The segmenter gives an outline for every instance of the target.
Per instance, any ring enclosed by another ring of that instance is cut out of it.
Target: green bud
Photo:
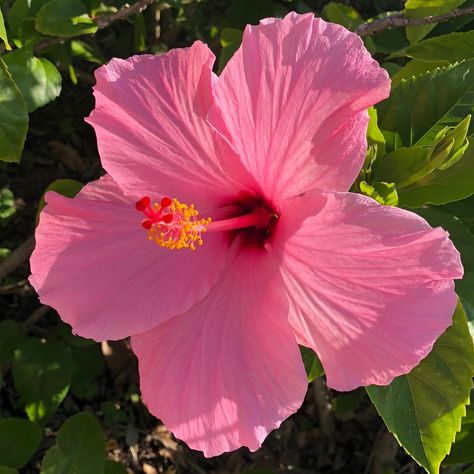
[[[458,161],[463,155],[469,144],[467,137],[468,130],[470,125],[471,115],[467,115],[456,127],[444,127],[436,136],[428,152],[428,162],[433,169],[437,169],[444,170],[450,167]]]

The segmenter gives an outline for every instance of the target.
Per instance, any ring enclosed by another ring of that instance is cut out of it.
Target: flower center
[[[206,226],[210,225],[211,219],[198,219],[198,212],[193,205],[188,206],[179,202],[176,198],[172,200],[166,196],[162,198],[160,204],[156,203],[152,205],[149,197],[145,196],[136,203],[136,208],[139,212],[143,212],[146,218],[142,221],[142,225],[148,232],[148,239],[163,247],[171,249],[179,249],[188,248],[192,250],[196,250],[196,245],[202,245],[201,234],[206,231]]]
[[[192,204],[188,206],[175,199],[163,197],[160,202],[152,205],[149,197],[145,196],[135,203],[136,210],[143,213],[145,217],[141,224],[147,231],[148,239],[163,247],[171,249],[180,249],[187,248],[194,251],[197,245],[203,245],[202,233],[207,232],[228,231],[249,228],[264,229],[277,215],[268,211],[265,207],[260,206],[247,214],[227,219],[211,222],[211,218],[198,218],[199,213]]]

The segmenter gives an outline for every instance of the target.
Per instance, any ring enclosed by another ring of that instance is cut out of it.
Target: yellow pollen
[[[181,203],[176,199],[173,199],[171,204],[163,215],[172,215],[172,220],[168,223],[163,221],[154,223],[148,231],[148,239],[153,241],[160,246],[174,250],[186,249],[195,250],[197,245],[201,246],[203,242],[201,234],[206,231],[206,227],[211,222],[211,218],[198,218],[199,212],[195,209],[194,204],[188,205]],[[161,209],[158,204],[153,204],[153,210],[158,213]]]

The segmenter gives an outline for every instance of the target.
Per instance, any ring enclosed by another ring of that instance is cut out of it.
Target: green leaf
[[[8,42],[8,40],[3,17],[2,11],[0,8],[0,41],[1,39],[4,43],[5,47],[7,50],[11,50],[11,48]]]
[[[471,391],[471,405],[468,406],[466,415],[462,421],[461,431],[456,436],[455,442],[448,457],[444,461],[445,464],[452,464],[465,463],[474,461],[474,391]]]
[[[377,146],[377,158],[379,158],[385,154],[385,139],[383,134],[379,128],[378,123],[378,116],[377,111],[374,107],[370,107],[368,110],[370,120],[368,125],[367,132],[367,136],[368,146]]]
[[[103,474],[105,467],[105,437],[98,422],[94,416],[87,412],[83,412],[73,416],[64,422],[57,436],[57,445],[49,449],[44,458],[42,464],[41,474]]]
[[[35,423],[24,419],[14,418],[8,418],[0,420],[0,464],[12,468],[17,469],[23,467],[33,455],[38,448],[42,438],[42,429]]]
[[[70,348],[60,341],[43,341],[37,338],[30,337],[21,343],[15,353],[13,364],[13,375],[15,387],[19,393],[29,419],[33,421],[47,422],[64,399],[68,392],[72,374],[73,366]]]
[[[313,381],[317,377],[324,375],[324,370],[320,361],[318,357],[314,351],[310,349],[300,345],[300,350],[305,368],[307,375],[309,383]]]
[[[0,322],[0,363],[8,362],[12,359],[15,350],[18,346],[21,340],[25,337],[22,329],[19,323],[15,321],[7,319]],[[1,459],[0,462],[1,465]]]
[[[98,29],[96,24],[89,16],[87,8],[81,0],[50,0],[40,9],[36,17],[36,29],[45,35],[58,36],[78,36],[78,35],[95,33]]]
[[[27,108],[30,113],[38,108],[43,106],[58,97],[61,91],[61,85],[62,79],[60,74],[56,67],[46,59],[34,57],[29,50],[22,48],[4,56],[3,58],[17,86],[20,90],[26,103]]]
[[[439,15],[450,12],[462,4],[466,0],[407,0],[405,7],[405,15],[409,18],[421,18]],[[408,38],[411,44],[416,43],[425,37],[436,25],[436,23],[419,26],[406,28]]]
[[[322,13],[322,17],[328,21],[339,24],[343,26],[352,31],[354,31],[358,26],[364,22],[360,15],[353,7],[337,2],[330,2],[323,8]]]
[[[51,183],[45,191],[42,196],[39,203],[38,208],[36,219],[37,223],[38,223],[41,211],[45,207],[46,203],[44,196],[48,191],[54,191],[63,196],[72,198],[77,195],[82,188],[83,184],[77,181],[70,179],[59,179]]]
[[[26,105],[3,60],[0,57],[0,161],[13,162],[19,162],[24,144],[28,127],[28,114]]]
[[[404,56],[426,62],[437,63],[444,63],[444,66],[457,62],[474,58],[474,30],[466,32],[457,32],[445,35],[427,39],[419,43],[403,49],[391,55],[391,57],[399,57]]]
[[[106,62],[104,57],[103,57],[98,49],[80,40],[71,40],[70,47],[71,45],[71,52],[74,57],[90,62],[98,64],[103,64]]]
[[[456,125],[474,110],[474,60],[470,60],[451,67],[431,71],[401,84],[393,90],[391,96],[377,107],[379,118],[379,127],[384,133],[389,151],[404,146],[430,146],[439,131],[446,126]]]
[[[454,316],[453,325],[447,329],[435,344],[431,353],[416,367],[409,374],[395,378],[389,386],[371,386],[366,388],[371,399],[388,428],[408,453],[431,474],[438,474],[440,464],[449,451],[456,434],[460,430],[462,417],[465,416],[474,372],[474,351],[473,342],[468,330],[465,314],[461,304],[458,304]]]

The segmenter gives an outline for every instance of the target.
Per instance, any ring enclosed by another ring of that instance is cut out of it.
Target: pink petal
[[[386,385],[396,376],[409,372],[431,349],[434,342],[451,323],[457,298],[454,289],[453,278],[461,278],[463,272],[459,254],[449,239],[447,233],[440,228],[432,229],[423,219],[408,211],[379,205],[369,198],[351,193],[323,193],[313,192],[289,201],[283,209],[272,243],[272,252],[281,262],[282,273],[290,298],[290,321],[300,343],[314,349],[318,354],[326,371],[329,386],[339,390],[350,390],[362,385]]]
[[[280,201],[284,198],[312,189],[347,191],[357,175],[365,157],[367,116],[365,109],[388,96],[390,85],[387,73],[372,59],[359,37],[340,26],[315,19],[312,14],[302,15],[291,13],[282,20],[267,20],[258,26],[248,26],[244,33],[242,45],[227,65],[220,77],[215,90],[216,101],[210,113],[209,121],[232,146],[241,158],[245,167],[255,178],[269,200]]]
[[[96,71],[97,84],[95,88],[96,107],[87,121],[95,127],[102,164],[126,194],[141,196],[159,193],[177,198],[183,202],[193,202],[200,206],[227,196],[234,191],[231,180],[225,175],[216,154],[231,154],[227,145],[218,137],[205,120],[212,100],[212,82],[216,80],[212,68],[215,58],[211,51],[201,41],[188,48],[176,49],[160,56],[145,55],[135,56],[126,60],[114,59]]]
[[[204,245],[194,252],[186,249],[175,251],[162,248],[147,239],[147,234],[140,224],[142,217],[135,209],[134,201],[125,197],[109,175],[87,185],[75,199],[69,199],[52,192],[46,194],[47,205],[41,214],[41,220],[36,232],[36,247],[30,261],[32,274],[29,280],[40,296],[40,301],[56,309],[64,321],[70,324],[79,335],[97,340],[118,339],[150,329],[168,319],[187,310],[207,294],[218,278],[225,264],[229,245],[224,235],[218,233],[206,235]]]
[[[259,448],[266,436],[301,405],[307,388],[307,380],[299,351],[287,319],[288,305],[278,268],[261,250],[248,248],[242,250],[223,278],[205,298],[185,314],[169,321],[151,331],[132,337],[132,349],[138,355],[142,395],[151,412],[163,421],[172,432],[194,449],[202,450],[206,456],[213,456],[245,446],[253,451]]]

